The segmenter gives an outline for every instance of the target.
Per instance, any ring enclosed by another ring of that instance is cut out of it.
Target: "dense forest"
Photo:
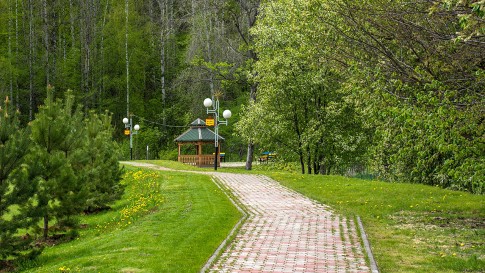
[[[279,160],[298,163],[302,173],[326,174],[367,172],[386,180],[429,184],[477,193],[485,193],[485,99],[485,1],[449,0],[399,1],[381,0],[356,1],[344,0],[283,0],[275,1],[253,0],[124,0],[1,0],[0,5],[0,98],[8,97],[18,110],[20,123],[25,126],[32,121],[51,89],[55,98],[63,98],[68,89],[86,113],[111,111],[115,140],[126,143],[122,133],[124,117],[131,116],[142,128],[135,141],[135,158],[144,158],[145,147],[150,146],[150,158],[173,158],[175,147],[173,140],[194,118],[206,116],[202,100],[220,93],[221,107],[231,109],[235,116],[221,130],[227,141],[226,152],[232,160],[246,160],[248,170],[255,155],[264,150],[277,151]]]
[[[229,105],[237,105],[236,99],[248,88],[244,65],[248,58],[249,47],[243,48],[241,42],[248,38],[249,20],[254,22],[258,3],[231,3],[220,1],[177,1],[169,0],[147,1],[78,1],[74,0],[14,1],[7,0],[0,3],[0,57],[0,93],[2,97],[8,96],[20,111],[23,124],[31,121],[46,96],[47,86],[53,87],[55,97],[62,97],[66,90],[72,90],[77,101],[87,109],[93,109],[102,112],[106,109],[113,113],[113,124],[119,129],[118,140],[122,135],[122,118],[130,115],[134,115],[134,122],[141,123],[144,133],[139,135],[137,145],[148,144],[152,150],[151,157],[157,157],[160,150],[174,147],[173,138],[187,125],[196,117],[205,117],[202,100],[220,90],[225,94],[221,100],[227,101]]]

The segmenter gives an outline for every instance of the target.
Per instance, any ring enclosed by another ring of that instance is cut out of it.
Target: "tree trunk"
[[[129,64],[128,45],[128,26],[129,4],[129,0],[125,0],[125,29],[126,27],[125,36],[125,52],[126,72],[126,95],[127,113],[127,117],[131,116],[130,115],[129,106]]]
[[[43,220],[43,236],[46,241],[48,239],[48,235],[49,223],[48,215],[44,215]]]
[[[46,86],[50,84],[50,64],[49,66],[50,58],[50,49],[49,36],[49,32],[47,6],[47,2],[46,0],[42,0],[42,15],[43,25],[44,37],[45,63],[44,68],[45,72]]]
[[[12,103],[13,106],[14,104],[13,89],[13,80],[12,61],[12,57],[13,59],[12,52],[11,31],[13,27],[12,24],[13,24],[12,19],[12,10],[10,0],[7,5],[8,5],[8,29],[7,33],[8,37],[8,58],[10,66],[9,67],[9,88],[10,100]]]
[[[160,77],[162,98],[162,111],[163,125],[166,126],[166,91],[165,80],[166,58],[165,54],[166,48],[166,43],[165,34],[167,26],[167,21],[166,15],[167,3],[164,1],[158,0],[160,11],[160,65],[161,73]]]
[[[16,38],[15,45],[15,50],[16,54],[15,56],[16,60],[15,62],[16,66],[18,64],[19,52],[19,47],[18,43],[19,39],[18,35],[19,31],[18,26],[18,0],[15,0],[15,40]],[[17,78],[15,79],[16,99],[17,109],[20,109],[19,99],[18,84]]]
[[[212,22],[211,9],[209,8],[210,4],[205,1],[204,4],[204,10],[210,12],[207,16],[209,22],[206,26],[206,42],[207,56],[207,60],[210,64],[213,61],[212,54],[211,38],[210,35],[212,32]],[[213,99],[215,94],[214,83],[214,77],[212,69],[211,71],[210,69],[209,82],[210,92]],[[207,24],[207,21],[205,21],[206,23]]]
[[[34,104],[34,73],[33,69],[34,41],[33,18],[33,5],[32,0],[28,0],[29,12],[29,55],[28,59],[29,65],[29,120],[31,121],[33,120]]]
[[[70,11],[70,22],[71,40],[71,47],[74,48],[75,46],[75,21],[74,23],[75,18],[73,5],[72,1],[74,0],[69,0],[69,4],[70,8],[69,13]]]
[[[251,170],[252,168],[253,155],[254,151],[254,146],[253,142],[250,141],[248,144],[248,149],[246,163],[246,170]]]
[[[245,11],[247,18],[248,25],[248,29],[254,26],[256,22],[260,4],[260,1],[251,2],[252,6],[247,3],[243,1],[238,0],[239,5],[241,9]],[[251,140],[248,146],[246,166],[246,170],[251,170],[254,152],[254,146]],[[238,32],[244,42],[245,42],[247,46],[252,46],[253,40],[249,32],[245,32],[241,29],[239,24],[237,24]],[[254,82],[250,84],[250,102],[256,102],[257,94],[258,83]],[[253,50],[249,50],[247,53],[248,58],[253,60],[256,62],[258,59],[256,52]]]
[[[293,123],[295,131],[298,137],[298,151],[301,167],[302,174],[305,174],[305,166],[304,159],[303,146],[301,140],[301,134],[299,126],[299,122],[296,109],[296,104],[295,107],[293,117]]]
[[[101,37],[100,48],[100,55],[101,59],[100,72],[99,70],[101,83],[98,89],[98,105],[101,105],[101,101],[105,90],[105,79],[104,75],[105,71],[104,72],[105,62],[105,52],[104,45],[105,41],[104,40],[105,38],[104,31],[106,23],[106,17],[108,16],[109,6],[110,0],[107,0],[106,3],[105,9],[103,15],[102,25],[100,33]]]
[[[323,175],[326,175],[326,170],[325,165],[323,162],[320,166],[320,168],[319,173]]]
[[[311,157],[310,149],[311,148],[307,147],[307,172],[308,174],[312,174],[312,170]]]
[[[248,146],[246,164],[246,170],[252,170],[252,165],[254,154],[254,143],[251,141],[249,141]],[[256,100],[257,83],[253,83],[250,87],[250,101],[255,102]]]
[[[303,153],[299,147],[299,153],[298,151],[301,167],[301,173],[304,174],[305,174],[305,168],[304,157]]]

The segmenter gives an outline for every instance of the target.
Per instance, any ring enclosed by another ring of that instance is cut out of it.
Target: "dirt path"
[[[232,241],[210,268],[208,272],[371,272],[365,261],[363,251],[356,230],[356,225],[352,219],[347,219],[333,212],[329,207],[319,204],[300,194],[281,186],[278,182],[261,175],[231,174],[230,173],[205,173],[214,177],[235,196],[237,200],[245,209],[248,215],[246,220]],[[158,169],[162,168],[144,163],[136,163],[137,166]]]

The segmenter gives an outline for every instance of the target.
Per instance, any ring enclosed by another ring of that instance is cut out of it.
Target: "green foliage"
[[[0,231],[0,259],[9,259],[13,257],[22,255],[33,256],[38,253],[36,248],[32,247],[32,237],[28,235],[22,236],[21,232],[29,231],[36,223],[24,213],[28,205],[32,203],[35,195],[35,189],[33,185],[26,175],[24,161],[29,149],[28,131],[20,128],[18,116],[19,114],[12,106],[7,97],[7,99],[0,108]]]
[[[74,109],[73,103],[74,97],[68,91],[64,100],[58,99],[54,101],[50,91],[44,105],[40,109],[35,119],[31,124],[31,136],[34,146],[28,157],[28,166],[30,179],[36,182],[37,203],[32,204],[31,212],[36,216],[44,218],[44,238],[48,237],[49,221],[56,220],[59,228],[77,228],[70,225],[64,226],[62,225],[68,223],[82,211],[94,211],[104,207],[121,197],[124,188],[120,183],[122,172],[119,167],[117,150],[119,150],[116,143],[111,140],[113,132],[110,115],[91,112],[85,117],[80,109]]]
[[[170,5],[163,5],[162,1],[128,1],[128,14],[125,10],[125,1],[96,1],[88,5],[78,1],[39,2],[3,1],[0,6],[0,95],[9,95],[21,112],[20,119],[23,124],[30,123],[46,95],[45,86],[52,85],[61,90],[71,89],[85,109],[95,109],[100,113],[107,109],[113,113],[113,124],[122,127],[120,120],[129,113],[146,119],[142,127],[148,130],[135,138],[136,158],[145,158],[146,144],[150,147],[152,159],[174,148],[173,139],[184,130],[166,125],[183,126],[205,113],[200,101],[218,91],[222,91],[224,104],[233,110],[232,124],[242,118],[234,134],[232,125],[222,130],[227,141],[228,158],[242,160],[248,143],[256,142],[257,148],[266,150],[279,148],[281,157],[289,161],[299,161],[303,170],[322,173],[343,172],[350,167],[371,165],[380,178],[429,184],[483,193],[483,135],[484,37],[484,1],[448,0],[411,2],[383,0],[353,1],[346,0],[246,1],[223,0],[205,1],[172,1]],[[58,136],[63,128],[53,128]],[[247,102],[248,93],[255,104]],[[121,152],[128,151],[126,141]]]
[[[352,39],[344,38],[354,53],[348,61],[352,66],[352,75],[346,84],[353,94],[363,112],[369,119],[369,124],[377,130],[372,154],[374,169],[380,177],[388,180],[421,183],[483,194],[484,184],[483,135],[485,131],[483,124],[483,111],[484,99],[482,95],[484,81],[483,74],[483,66],[484,50],[477,50],[477,46],[483,49],[477,42],[477,37],[461,42],[452,39],[460,29],[458,19],[453,16],[453,8],[426,15],[422,12],[434,8],[430,2],[411,6],[399,1],[379,8],[382,3],[378,2],[371,8],[377,15],[371,18],[357,14],[349,21],[347,9],[337,9],[354,34]],[[441,29],[440,40],[430,34],[430,28]],[[368,9],[357,4],[348,4],[354,9]]]
[[[38,217],[44,218],[44,237],[47,238],[50,218],[60,220],[77,214],[84,208],[86,195],[86,181],[79,178],[75,172],[75,161],[76,153],[82,146],[86,136],[82,126],[82,112],[75,110],[73,104],[74,98],[68,91],[65,100],[58,99],[54,100],[50,91],[45,102],[31,125],[31,137],[33,144],[32,152],[29,156],[29,163],[32,174],[38,182],[37,195],[38,200],[34,210]]]
[[[263,9],[264,16],[253,30],[256,40],[255,48],[258,55],[258,61],[255,65],[255,79],[258,83],[258,97],[257,102],[246,107],[242,118],[237,127],[242,136],[253,141],[266,149],[278,151],[279,155],[288,160],[299,160],[302,173],[306,172],[305,167],[311,172],[328,174],[334,170],[360,163],[364,154],[368,135],[352,100],[349,99],[349,92],[340,85],[346,75],[324,59],[324,55],[318,50],[321,43],[326,41],[315,39],[315,35],[320,31],[324,34],[326,29],[318,24],[320,13],[317,9],[318,3],[303,1],[283,1],[276,3],[268,3]],[[331,41],[333,37],[320,36],[319,38]]]
[[[41,244],[35,243],[39,229],[39,219],[43,219],[43,237],[47,240],[53,219],[56,223],[55,231],[65,231],[64,241],[77,237],[79,222],[75,219],[81,211],[102,209],[122,197],[124,186],[120,184],[123,172],[118,163],[117,145],[112,139],[111,115],[91,112],[85,117],[80,108],[74,108],[74,98],[71,92],[67,91],[65,99],[53,99],[53,89],[49,87],[47,99],[29,128],[21,129],[18,114],[9,103],[8,98],[0,111],[0,259],[10,260],[19,256],[31,259],[41,252]]]
[[[448,12],[452,12],[457,18],[460,28],[457,39],[464,41],[476,42],[485,32],[485,24],[483,19],[485,19],[485,3],[482,1],[449,0],[448,0],[442,0],[438,1],[435,1],[434,5],[429,9],[431,14],[444,11]]]
[[[111,117],[108,113],[98,114],[92,111],[83,121],[87,138],[80,149],[76,151],[76,154],[72,162],[80,180],[86,182],[85,186],[88,192],[84,207],[84,210],[93,211],[104,208],[115,201],[121,198],[124,191],[124,187],[120,182],[122,178],[123,171],[120,167],[118,162],[119,158],[119,148],[116,142],[112,141],[113,130],[111,123]]]
[[[378,142],[385,144],[376,148],[377,162],[376,167],[383,178],[394,181],[404,181],[434,185],[457,190],[462,190],[480,194],[485,192],[485,184],[483,180],[485,173],[485,162],[482,154],[478,151],[483,150],[484,144],[482,138],[485,129],[480,121],[480,106],[474,105],[461,110],[453,105],[441,102],[441,105],[433,108],[408,105],[381,113],[394,118],[392,123],[378,129]],[[431,104],[434,96],[420,99]]]
[[[420,2],[412,5],[404,1],[377,1],[355,2],[343,0],[335,2],[317,0],[313,1],[285,1],[263,3],[261,21],[252,31],[259,60],[255,65],[254,78],[259,84],[258,102],[246,108],[238,128],[244,138],[258,142],[266,149],[280,149],[279,153],[289,160],[299,159],[304,173],[304,164],[325,173],[334,168],[345,171],[349,166],[360,167],[370,164],[378,176],[386,180],[420,183],[479,193],[484,190],[483,95],[483,61],[485,57],[483,47],[481,2],[451,1]],[[465,13],[455,17],[459,9]]]

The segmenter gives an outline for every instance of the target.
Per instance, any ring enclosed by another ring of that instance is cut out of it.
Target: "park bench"
[[[225,152],[220,152],[219,155],[219,162],[225,162]],[[212,154],[215,155],[215,153]]]
[[[269,161],[273,161],[276,157],[276,153],[274,152],[264,151],[266,152],[261,153],[261,154],[258,160],[261,163],[268,163]]]

